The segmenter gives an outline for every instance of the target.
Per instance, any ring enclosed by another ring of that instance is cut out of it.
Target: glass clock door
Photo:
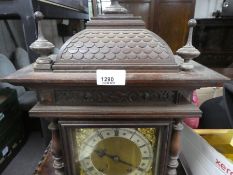
[[[90,128],[72,127],[67,130],[68,139],[68,143],[70,150],[72,166],[72,171],[76,175],[151,175],[157,174],[159,161],[160,144],[161,134],[160,127],[150,128],[139,128],[133,127],[129,128],[125,127],[103,128],[95,128],[97,127]]]

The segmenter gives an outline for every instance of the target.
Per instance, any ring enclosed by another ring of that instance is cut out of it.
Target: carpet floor
[[[44,141],[42,137],[40,132],[32,132],[29,137],[25,144],[20,151],[10,163],[3,172],[2,175],[32,175],[38,163],[42,157],[43,153],[44,153],[45,147]]]

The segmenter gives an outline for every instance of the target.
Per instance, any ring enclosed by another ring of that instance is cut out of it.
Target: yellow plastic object
[[[218,151],[222,154],[227,158],[233,161],[233,129],[196,129],[195,132],[201,136],[212,146]]]

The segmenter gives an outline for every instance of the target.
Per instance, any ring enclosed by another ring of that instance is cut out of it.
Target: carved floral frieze
[[[173,102],[175,101],[177,97],[177,91],[159,90],[148,89],[138,90],[126,90],[128,89],[120,90],[102,90],[90,89],[86,90],[82,89],[83,90],[55,90],[55,103],[58,105],[88,105],[92,104],[99,105],[115,104],[119,105],[130,104],[142,104],[147,103],[151,104],[167,102]]]

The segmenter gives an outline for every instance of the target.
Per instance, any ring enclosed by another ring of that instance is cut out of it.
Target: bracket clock
[[[110,7],[106,8],[104,14],[93,18],[87,24],[86,29],[74,35],[63,45],[57,55],[49,55],[54,46],[44,38],[40,23],[44,15],[36,11],[35,16],[38,20],[38,39],[29,47],[40,55],[34,64],[30,65],[3,79],[8,82],[25,86],[34,89],[38,95],[38,102],[30,111],[30,116],[44,118],[51,122],[49,126],[52,134],[51,148],[46,159],[38,169],[37,174],[78,175],[176,175],[180,150],[181,131],[183,127],[182,120],[187,117],[199,117],[201,111],[191,104],[192,90],[206,86],[220,86],[227,78],[191,60],[201,53],[192,46],[192,30],[195,25],[195,20],[189,20],[190,31],[187,44],[177,51],[177,55],[173,54],[167,43],[154,33],[146,29],[141,18],[128,13],[117,1],[113,0]]]

